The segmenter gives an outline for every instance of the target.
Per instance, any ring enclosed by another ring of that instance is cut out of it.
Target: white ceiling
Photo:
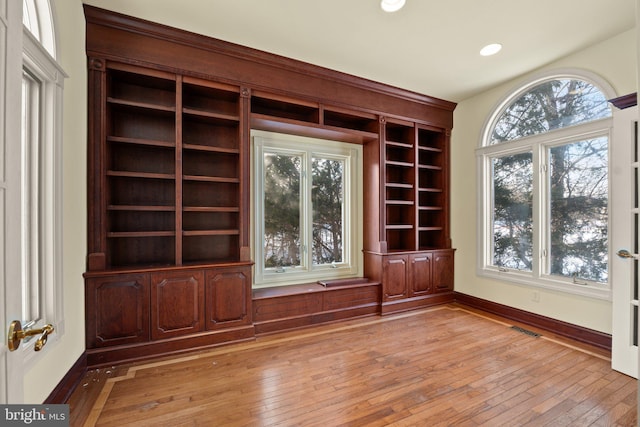
[[[85,3],[311,63],[448,100],[458,102],[498,84],[635,27],[635,0],[409,0],[402,10],[392,14],[381,11],[377,0],[84,0]],[[500,53],[492,57],[481,57],[478,52],[484,45],[495,42],[505,45]]]

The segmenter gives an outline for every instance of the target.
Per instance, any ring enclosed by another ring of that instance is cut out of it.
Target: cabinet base
[[[441,293],[434,294],[392,301],[382,302],[380,311],[381,315],[393,314],[405,311],[453,302],[455,300],[455,296],[454,292]]]
[[[375,315],[379,314],[379,308],[377,303],[356,307],[352,307],[345,309],[316,313],[280,319],[277,319],[254,323],[257,335],[266,334],[312,326],[321,324],[334,322]]]
[[[124,363],[136,362],[162,356],[167,356],[234,343],[256,339],[254,325],[240,327],[227,329],[222,331],[208,332],[164,340],[140,343],[140,344],[88,349],[86,350],[87,364],[89,369]]]

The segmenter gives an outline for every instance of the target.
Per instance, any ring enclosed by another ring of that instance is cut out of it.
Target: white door
[[[638,193],[640,181],[638,133],[638,108],[634,107],[614,112],[614,132],[611,153],[611,236],[610,246],[612,252],[611,265],[611,273],[613,296],[612,368],[628,375],[638,378],[638,309],[640,265],[638,261],[640,229],[639,222],[640,210]]]
[[[0,329],[0,403],[23,403],[23,369],[22,352],[18,351],[10,352],[7,347],[7,336],[11,320],[22,318],[22,247],[21,230],[22,224],[21,175],[21,131],[22,43],[22,1],[10,0],[0,0],[0,40],[4,44],[0,48]]]

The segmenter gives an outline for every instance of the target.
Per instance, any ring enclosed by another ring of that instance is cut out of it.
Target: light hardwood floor
[[[598,351],[544,334],[538,338],[510,328],[513,323],[459,306],[446,305],[434,308],[385,317],[372,317],[261,337],[256,340],[174,358],[90,372],[71,398],[72,426],[125,426],[396,426],[544,426],[636,426],[637,380],[611,370],[608,358]]]

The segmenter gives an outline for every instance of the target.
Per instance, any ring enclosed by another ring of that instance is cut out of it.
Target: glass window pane
[[[493,189],[493,215],[492,220],[493,240],[493,262],[495,266],[514,269],[532,271],[533,238],[532,231],[532,208],[533,182],[532,153],[522,153],[493,159],[492,167]]]
[[[312,263],[316,265],[339,263],[343,262],[343,220],[344,214],[343,195],[344,165],[343,161],[318,158],[312,158],[312,170],[313,242]]]
[[[40,29],[38,23],[37,15],[38,9],[34,0],[23,0],[23,24],[33,35],[37,40],[40,40]]]
[[[44,290],[40,288],[44,284],[40,276],[41,235],[40,224],[40,178],[41,169],[40,158],[40,145],[39,112],[42,101],[40,82],[30,74],[27,70],[23,70],[22,81],[22,114],[21,118],[22,156],[22,199],[24,216],[22,233],[24,263],[23,268],[22,293],[23,297],[22,320],[24,324],[30,325],[38,321],[41,317],[43,300],[41,296]]]
[[[550,202],[550,274],[589,280],[606,283],[608,275],[607,270],[608,244],[607,240],[608,212],[608,138],[604,137],[554,147],[549,150],[550,162],[549,180]]]
[[[300,193],[302,160],[301,156],[273,153],[264,153],[264,260],[266,268],[277,268],[300,266],[301,261],[300,246],[300,222],[301,214]]]
[[[611,116],[611,110],[604,94],[597,88],[591,84],[582,80],[566,79],[555,79],[537,85],[513,101],[501,115],[493,128],[490,138],[490,144],[494,144],[539,134],[552,130]]]

